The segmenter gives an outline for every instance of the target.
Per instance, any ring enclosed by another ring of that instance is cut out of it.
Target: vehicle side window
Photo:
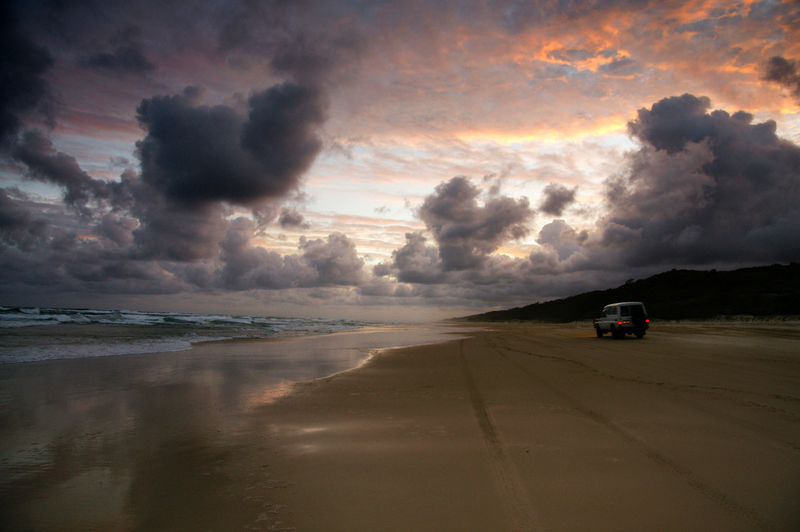
[[[622,316],[629,316],[631,315],[629,306],[622,306],[621,308],[620,306]]]

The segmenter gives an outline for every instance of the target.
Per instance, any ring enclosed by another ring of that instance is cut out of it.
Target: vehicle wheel
[[[598,328],[596,328],[596,335],[598,338],[602,338],[604,335],[603,331],[602,331]]]
[[[635,334],[635,335],[638,339],[642,339],[644,337],[645,333],[644,331],[637,331]]]

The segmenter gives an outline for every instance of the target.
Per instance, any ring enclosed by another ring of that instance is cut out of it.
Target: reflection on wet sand
[[[369,357],[367,349],[403,344],[403,332],[342,334],[282,341],[237,341],[202,344],[187,352],[61,360],[0,366],[0,509],[4,530],[115,530],[194,529],[193,523],[210,529],[236,529],[268,519],[270,501],[248,488],[260,483],[273,488],[267,471],[257,479],[241,478],[241,460],[260,460],[267,448],[253,446],[254,436],[270,429],[254,425],[256,418],[250,413],[289,391],[293,382],[308,381],[356,367]]]

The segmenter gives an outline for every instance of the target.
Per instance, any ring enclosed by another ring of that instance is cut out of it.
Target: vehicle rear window
[[[639,305],[635,305],[630,307],[631,315],[634,317],[643,317],[645,314],[643,307]]]

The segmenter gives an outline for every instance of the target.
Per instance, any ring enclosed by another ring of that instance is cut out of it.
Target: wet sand
[[[128,397],[124,407],[99,395],[81,398],[86,415],[81,428],[60,431],[55,450],[19,443],[23,453],[47,455],[36,475],[8,468],[20,477],[2,484],[0,511],[8,530],[301,530],[305,531],[400,530],[691,531],[800,530],[800,328],[795,325],[655,325],[644,340],[597,338],[588,324],[557,326],[487,324],[487,329],[441,344],[383,351],[357,370],[294,386],[291,394],[262,397],[214,386],[210,374],[192,385],[175,381],[170,386],[115,375],[110,366],[94,377],[114,384],[104,393],[123,387]],[[226,344],[204,345],[192,351],[195,365]],[[1,428],[26,422],[21,413],[16,420],[3,416]],[[104,487],[101,498],[89,496],[97,485]],[[258,382],[241,377],[230,382]]]

